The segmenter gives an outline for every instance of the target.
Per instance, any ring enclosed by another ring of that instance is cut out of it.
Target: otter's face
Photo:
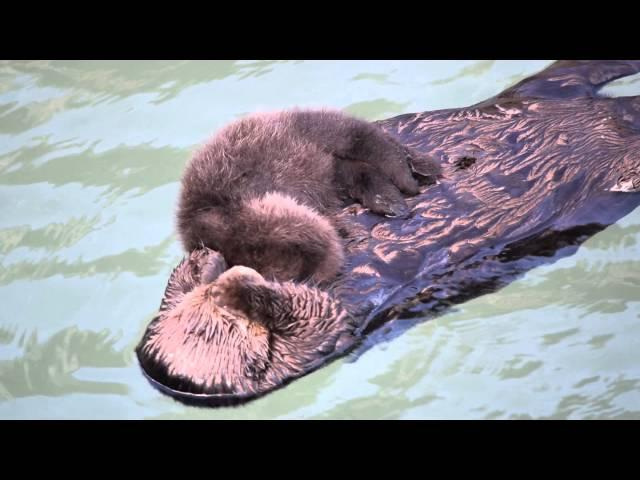
[[[208,284],[200,284],[187,293],[175,307],[160,313],[151,324],[137,350],[138,357],[145,372],[153,381],[179,399],[215,403],[246,399],[272,390],[316,368],[353,344],[355,324],[340,304],[323,291],[302,284],[268,282],[254,270],[244,267],[233,267]]]

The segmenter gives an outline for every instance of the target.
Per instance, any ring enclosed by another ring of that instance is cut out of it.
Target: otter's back
[[[220,131],[194,154],[183,176],[182,208],[193,210],[209,206],[223,206],[263,195],[269,192],[279,191],[307,204],[324,209],[336,206],[333,172],[334,168],[332,155],[317,142],[318,135],[314,136],[313,131],[322,133],[327,129],[315,128],[307,123],[303,129],[295,124],[301,117],[291,112],[253,114],[229,125]],[[330,118],[316,117],[316,126]]]

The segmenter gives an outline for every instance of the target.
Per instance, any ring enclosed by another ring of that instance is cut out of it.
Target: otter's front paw
[[[363,205],[368,208],[374,213],[393,218],[404,218],[408,215],[410,210],[401,196],[387,193],[388,194],[372,192],[365,192],[363,199]]]
[[[199,273],[199,284],[205,284],[212,283],[227,270],[227,265],[225,259],[220,253],[210,250],[208,250],[208,254],[200,259],[197,265],[197,269]]]
[[[425,154],[419,153],[412,149],[406,148],[406,160],[411,170],[413,176],[421,186],[435,184],[442,171],[440,165],[431,157]]]
[[[389,178],[365,162],[349,162],[341,165],[337,178],[342,191],[349,197],[359,202],[374,213],[391,217],[405,217],[409,211],[401,191]]]
[[[255,309],[256,298],[255,298],[257,290],[267,285],[265,280],[256,270],[242,266],[235,266],[222,274],[215,282],[212,290],[216,303],[222,307],[240,311],[248,315]]]

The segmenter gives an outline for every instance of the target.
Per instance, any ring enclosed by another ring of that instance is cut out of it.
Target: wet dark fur
[[[272,383],[255,383],[251,376],[238,379],[239,365],[232,367],[237,385],[209,391],[230,393],[207,395],[187,392],[206,392],[192,376],[188,366],[174,365],[177,360],[145,350],[145,345],[175,308],[165,309],[151,325],[138,349],[139,360],[157,387],[180,400],[198,404],[222,404],[264,394],[312,370],[364,342],[363,349],[377,341],[391,338],[416,323],[476,296],[496,290],[537,265],[571,254],[582,242],[640,205],[640,97],[604,98],[597,95],[598,88],[613,79],[640,71],[640,61],[569,62],[564,60],[506,90],[498,96],[471,107],[404,115],[378,123],[385,130],[395,133],[402,142],[437,159],[443,167],[444,179],[408,201],[409,217],[386,219],[360,208],[345,208],[336,218],[370,234],[365,239],[347,243],[345,277],[331,289],[332,301],[356,317],[358,328],[351,334],[351,319],[342,326],[318,314],[308,327],[290,322],[291,335],[276,340],[287,353],[270,358],[267,371],[276,357],[279,371]],[[225,268],[215,252],[193,252],[172,275],[163,305],[177,305],[186,291],[198,290],[202,304],[206,289],[218,290],[222,302],[235,306],[241,324],[255,310],[267,315],[259,323],[268,325],[267,302],[296,302],[296,293],[284,298],[279,289],[282,284],[261,281],[253,275],[234,275],[235,281],[210,285]],[[334,338],[340,338],[335,347],[310,352],[296,343],[331,346]],[[259,356],[245,350],[245,365],[260,364]],[[181,354],[190,356],[196,333],[188,337]],[[205,354],[199,357],[214,369],[218,360]],[[228,343],[238,335],[228,330],[219,341]],[[171,368],[182,369],[183,377],[168,374]],[[206,271],[205,286],[195,272]],[[211,372],[211,377],[225,373],[224,367]],[[261,287],[262,296],[250,293],[255,286]],[[330,325],[329,333],[317,327],[326,323]]]
[[[343,262],[343,250],[334,217],[346,201],[357,201],[375,213],[391,216],[406,215],[407,209],[403,194],[414,195],[419,192],[419,181],[433,184],[439,168],[431,159],[404,146],[376,126],[337,111],[323,110],[293,110],[250,115],[225,127],[194,154],[183,175],[177,218],[178,231],[186,252],[204,245],[220,252],[231,266],[241,265],[253,268],[269,279],[330,281],[339,271]]]

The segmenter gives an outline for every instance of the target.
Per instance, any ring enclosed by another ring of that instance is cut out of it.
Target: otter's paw
[[[413,176],[421,186],[426,185],[431,185],[437,183],[438,178],[442,172],[440,165],[431,157],[425,154],[420,153],[412,149],[406,148],[406,160],[409,165]]]
[[[398,162],[394,160],[397,158],[388,158],[380,170],[387,183],[396,187],[396,189],[406,195],[413,196],[419,194],[419,183],[413,175],[411,167],[408,163]]]
[[[219,253],[209,249],[208,255],[202,257],[198,263],[197,267],[199,274],[199,280],[200,284],[206,284],[211,283],[214,281],[227,270],[227,265],[223,256]]]
[[[362,205],[368,208],[374,213],[392,218],[403,218],[407,217],[409,213],[409,209],[404,199],[399,193],[396,196],[395,192],[388,192],[378,193],[374,191],[368,191],[363,194]]]
[[[400,189],[384,174],[378,171],[369,164],[362,162],[349,162],[342,165],[337,178],[341,188],[347,196],[359,202],[374,213],[391,217],[404,217],[410,213]]]
[[[212,291],[217,304],[223,307],[237,310],[249,315],[256,310],[257,293],[268,285],[266,281],[256,270],[242,266],[235,266],[222,274],[215,282]]]

